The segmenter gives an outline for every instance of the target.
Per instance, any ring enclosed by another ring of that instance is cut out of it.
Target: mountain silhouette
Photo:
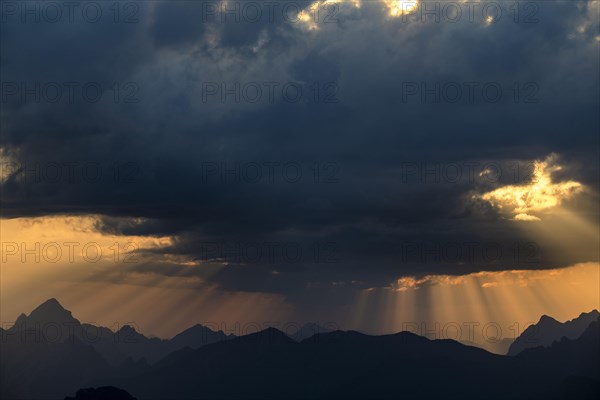
[[[201,346],[225,340],[235,336],[233,335],[226,335],[222,330],[214,331],[200,324],[196,324],[173,337],[170,341],[173,347],[177,349],[187,347],[194,349],[201,347]]]
[[[82,323],[65,341],[56,341],[34,328],[1,330],[0,384],[2,399],[63,399],[76,393],[74,400],[161,399],[269,399],[294,398],[329,399],[402,398],[487,399],[562,399],[595,398],[600,394],[600,321],[591,322],[576,338],[562,337],[549,345],[525,349],[515,356],[498,355],[451,340],[433,340],[408,332],[379,336],[340,330],[314,334],[300,342],[273,327],[237,338],[196,325],[169,340],[146,337],[130,325],[112,332],[112,338],[126,336],[142,342],[140,354],[150,351],[144,346],[168,346],[172,342],[174,350],[152,364],[144,357],[127,356],[116,365],[108,361],[105,352],[123,350],[103,339],[95,342],[80,340]],[[51,315],[66,323],[73,323],[74,317],[57,302],[50,300],[20,320],[23,324],[50,322],[47,316]],[[183,344],[205,344],[203,335],[214,336],[218,341],[195,348]],[[552,323],[548,317],[543,317],[541,327]]]
[[[179,353],[176,357],[166,358],[140,375],[129,379],[116,380],[111,383],[124,388],[141,399],[177,398],[182,399],[209,398],[243,399],[250,398],[273,399],[290,397],[297,398],[438,398],[545,399],[556,395],[576,382],[584,382],[576,392],[584,396],[598,389],[598,325],[591,326],[576,340],[565,339],[548,348],[531,349],[516,357],[496,355],[475,347],[466,346],[452,340],[432,340],[407,332],[382,336],[371,336],[351,331],[337,331],[315,335],[299,343],[273,328],[253,334]]]
[[[52,325],[56,325],[58,327],[65,327],[81,325],[79,321],[73,317],[71,312],[62,307],[62,306],[55,298],[51,298],[40,305],[32,311],[29,315],[21,314],[17,319],[13,327],[9,329],[9,331],[29,329],[40,329],[47,328]]]
[[[316,334],[323,333],[327,333],[332,332],[332,330],[324,327],[316,323],[307,323],[302,326],[294,333],[289,335],[290,337],[299,342],[303,340],[307,339]]]
[[[528,327],[510,346],[507,355],[515,355],[526,349],[539,346],[548,347],[555,341],[557,341],[564,337],[571,339],[579,337],[589,326],[593,322],[600,318],[600,313],[596,310],[587,313],[583,313],[578,317],[569,321],[562,323],[544,314],[537,323]]]
[[[91,380],[99,376],[109,376],[111,368],[104,358],[91,346],[84,343],[74,337],[59,343],[46,340],[44,336],[30,336],[36,332],[29,332],[26,340],[22,340],[21,335],[5,334],[2,338],[0,363],[1,377],[0,386],[6,391],[4,399],[63,399],[67,393],[71,393],[85,385]]]
[[[510,357],[517,360],[517,365],[527,368],[527,376],[532,379],[546,380],[549,384],[546,388],[542,386],[540,398],[548,398],[552,399],[597,398],[600,393],[600,321],[593,321],[577,339],[569,339],[563,336],[561,340],[553,342],[551,346],[547,347],[541,346],[524,350],[515,357]]]
[[[500,356],[450,340],[431,340],[407,332],[382,336],[371,336],[352,331],[346,332],[338,331],[317,335],[298,343],[273,329],[200,348],[166,365],[156,366],[140,376],[118,383],[143,399],[178,398],[277,398],[285,397],[310,398],[397,398],[399,389],[403,398],[544,398],[575,378],[586,383],[587,389],[597,387],[596,374],[598,361],[598,326],[588,329],[580,339],[563,341],[561,345],[540,349],[518,357]]]
[[[224,334],[203,329],[204,337],[196,340],[191,333],[199,331],[198,326],[174,342],[157,338],[148,338],[129,325],[125,325],[115,332],[107,328],[81,323],[54,298],[46,301],[34,309],[29,315],[21,314],[10,329],[0,329],[0,339],[1,347],[0,368],[1,398],[21,398],[26,399],[49,398],[63,398],[69,393],[73,393],[90,381],[101,378],[123,378],[139,374],[148,369],[151,364],[185,346],[193,348],[222,339]]]
[[[29,315],[21,314],[11,329],[0,332],[0,334],[18,336],[21,341],[28,341],[43,340],[47,342],[62,343],[76,338],[82,342],[91,345],[111,366],[117,366],[130,359],[134,362],[144,360],[151,364],[156,362],[172,352],[187,346],[195,349],[204,345],[227,339],[227,335],[220,331],[215,332],[206,327],[196,325],[177,335],[171,340],[156,338],[149,338],[137,331],[135,327],[130,325],[125,325],[115,332],[108,328],[82,323],[72,316],[71,311],[66,310],[55,298],[46,301],[32,311]]]
[[[497,341],[486,341],[486,339],[482,337],[479,341],[463,340],[459,341],[468,346],[472,346],[479,347],[495,354],[506,355],[511,345],[515,340],[511,338],[503,338]]]

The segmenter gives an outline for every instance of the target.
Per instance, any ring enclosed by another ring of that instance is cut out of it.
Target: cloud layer
[[[273,14],[259,1],[260,20],[240,3],[227,2],[224,14],[220,2],[132,2],[117,15],[101,3],[102,17],[93,24],[76,8],[71,22],[66,13],[56,22],[35,22],[19,9],[3,9],[2,39],[2,217],[72,214],[100,216],[96,228],[105,233],[174,238],[169,246],[156,251],[155,262],[142,267],[157,274],[206,274],[205,265],[220,266],[205,277],[211,283],[230,290],[277,292],[307,302],[307,289],[325,295],[332,289],[347,291],[388,284],[403,276],[454,275],[489,270],[546,268],[599,260],[592,236],[576,247],[556,247],[561,239],[534,235],[519,225],[540,217],[549,228],[562,224],[554,216],[529,215],[537,205],[516,206],[509,217],[487,200],[506,198],[499,191],[531,183],[533,165],[555,152],[563,169],[551,171],[556,182],[574,181],[587,189],[560,204],[594,225],[598,219],[598,72],[597,2],[532,2],[536,7],[511,10],[506,5],[493,19],[489,2],[480,2],[471,17],[464,2],[455,3],[461,17],[442,3],[428,2],[435,14],[423,16],[424,1],[409,12],[390,14],[389,2],[312,2],[279,2]],[[515,257],[515,248],[534,246],[534,258]],[[167,254],[186,261],[184,265],[159,260]],[[563,226],[563,235],[578,235],[577,227]]]

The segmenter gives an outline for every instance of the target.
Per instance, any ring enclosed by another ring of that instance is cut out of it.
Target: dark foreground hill
[[[77,391],[75,397],[67,397],[63,400],[138,400],[122,389],[108,386],[107,387],[93,388],[81,389]]]

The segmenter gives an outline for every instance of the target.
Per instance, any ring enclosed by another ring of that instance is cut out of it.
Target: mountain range
[[[258,333],[203,347],[194,351],[180,351],[166,358],[140,375],[116,380],[98,381],[98,385],[113,384],[126,390],[141,399],[177,399],[222,398],[230,399],[329,398],[459,398],[463,399],[552,398],[561,392],[569,396],[560,398],[592,398],[599,393],[599,323],[594,321],[576,340],[565,339],[547,348],[528,349],[515,357],[494,355],[478,348],[466,346],[451,340],[432,340],[406,332],[382,336],[370,336],[351,331],[347,332],[338,331],[316,335],[299,343],[273,328]],[[572,382],[577,382],[575,389],[571,388]]]
[[[234,335],[227,335],[221,331],[216,332],[201,325],[196,325],[182,332],[169,340],[157,338],[149,338],[140,333],[131,325],[124,325],[115,332],[108,328],[87,324],[83,324],[78,320],[55,299],[49,299],[33,310],[29,315],[21,314],[17,319],[13,327],[6,331],[7,335],[18,336],[25,342],[34,340],[42,333],[46,342],[59,343],[76,339],[91,346],[98,351],[107,362],[112,365],[119,365],[129,358],[133,361],[142,361],[152,364],[172,352],[185,347],[196,348],[204,345],[224,340]]]
[[[399,397],[488,398],[596,398],[600,393],[600,338],[598,312],[584,313],[576,319],[562,324],[545,316],[533,327],[543,340],[526,342],[527,329],[515,342],[514,356],[501,356],[451,340],[431,340],[408,332],[379,336],[372,336],[353,331],[330,331],[314,324],[291,337],[274,328],[239,337],[196,325],[170,339],[148,338],[128,325],[114,332],[107,328],[80,323],[54,299],[50,299],[27,315],[20,315],[12,329],[0,330],[2,337],[0,357],[0,398],[5,399],[64,399],[69,396],[84,400],[106,397],[105,392],[138,399],[259,398],[395,398]]]
[[[551,346],[553,342],[558,341],[564,337],[571,339],[578,338],[592,322],[596,321],[600,317],[600,313],[596,310],[586,313],[581,313],[579,317],[566,322],[562,323],[547,315],[543,315],[537,323],[529,326],[510,346],[507,355],[515,355],[528,348],[540,346],[546,347]]]

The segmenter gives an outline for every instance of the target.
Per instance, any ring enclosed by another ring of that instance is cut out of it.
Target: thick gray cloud
[[[527,162],[558,152],[564,178],[580,181],[590,190],[564,205],[592,221],[598,220],[598,49],[597,28],[598,2],[534,2],[536,22],[524,20],[532,10],[523,8],[517,22],[507,5],[499,21],[487,23],[478,11],[470,22],[465,11],[458,22],[414,21],[418,16],[391,18],[382,2],[364,2],[361,8],[342,5],[334,23],[319,22],[315,31],[287,20],[277,11],[271,21],[266,6],[259,1],[264,17],[258,22],[206,12],[215,2],[143,2],[122,11],[116,23],[113,10],[104,5],[102,20],[91,24],[75,15],[75,22],[23,22],[20,15],[4,10],[2,27],[2,148],[12,162],[3,166],[10,174],[2,185],[2,213],[4,217],[92,213],[104,216],[97,229],[125,235],[174,236],[178,239],[164,252],[219,264],[226,253],[231,265],[205,277],[227,289],[276,291],[300,299],[308,286],[329,293],[332,282],[350,282],[353,289],[386,284],[402,275],[438,273],[462,274],[484,269],[549,268],[598,259],[596,237],[581,240],[567,251],[530,235],[485,202],[473,200],[473,194],[528,181]],[[206,275],[201,269],[180,271],[177,266],[157,263],[147,271]],[[491,179],[477,175],[491,165],[502,170],[502,176]],[[262,258],[239,254],[258,244]],[[299,259],[283,253],[284,245],[303,252]],[[57,85],[63,97],[52,103]],[[102,87],[102,97],[95,102],[95,88]],[[515,257],[515,245],[529,255]],[[52,180],[57,166],[61,166],[61,177]],[[34,88],[35,94],[20,92],[21,88]],[[74,87],[73,102],[69,98],[68,87]],[[133,223],[127,217],[139,217],[141,222]],[[502,255],[490,254],[500,247]]]

